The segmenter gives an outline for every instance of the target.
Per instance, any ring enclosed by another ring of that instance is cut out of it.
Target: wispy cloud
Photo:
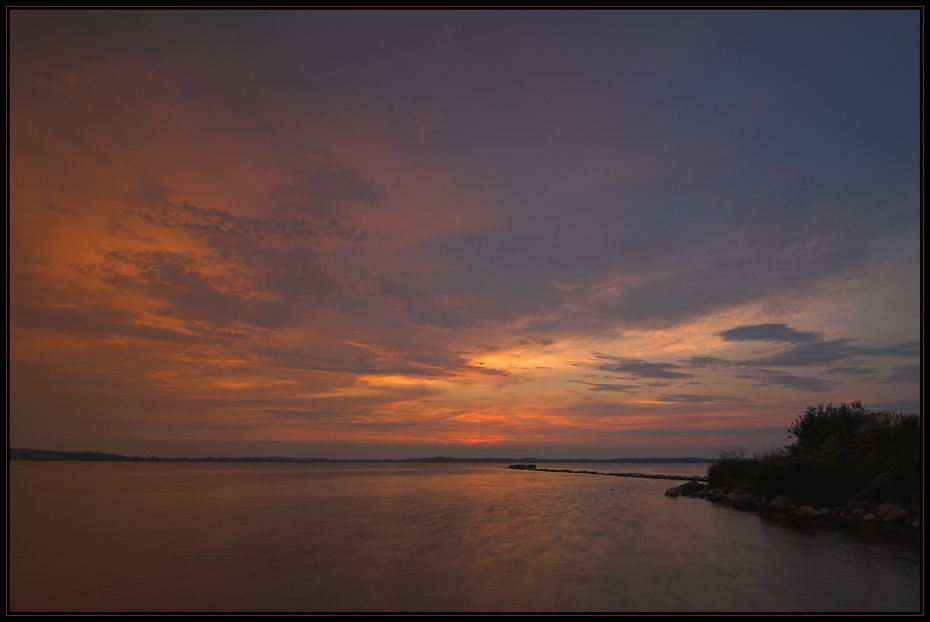
[[[781,371],[758,368],[747,372],[733,374],[733,378],[748,380],[760,386],[773,386],[818,393],[830,391],[834,386],[815,377],[794,376]]]
[[[596,359],[603,362],[595,364],[594,368],[601,370],[624,374],[640,378],[671,379],[692,379],[693,375],[685,372],[673,371],[682,367],[672,363],[653,363],[640,359],[632,359],[596,353],[592,353]]]
[[[751,400],[737,397],[714,395],[680,394],[665,394],[656,399],[661,402],[702,403],[749,403]]]

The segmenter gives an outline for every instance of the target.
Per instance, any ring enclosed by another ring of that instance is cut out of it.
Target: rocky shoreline
[[[685,496],[717,503],[727,503],[734,509],[750,511],[800,527],[843,529],[886,535],[904,539],[909,542],[919,544],[921,539],[921,491],[916,489],[908,500],[888,496],[880,476],[870,487],[852,497],[845,506],[817,508],[807,504],[796,504],[789,496],[780,495],[768,500],[748,484],[729,487],[710,488],[708,484],[695,480],[668,489],[664,495],[671,497]]]
[[[920,545],[921,539],[921,490],[914,490],[909,501],[890,496],[886,492],[885,475],[879,476],[870,487],[853,496],[845,506],[817,508],[807,504],[797,504],[785,494],[768,499],[748,484],[710,488],[707,476],[691,476],[648,474],[632,472],[615,473],[586,470],[539,468],[534,464],[510,464],[509,469],[655,479],[682,480],[687,482],[667,489],[664,494],[670,497],[684,496],[716,503],[728,503],[733,509],[756,512],[764,517],[778,520],[799,527],[842,529],[889,536],[907,543]]]

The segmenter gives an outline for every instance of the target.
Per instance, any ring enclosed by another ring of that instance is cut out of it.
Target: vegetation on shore
[[[820,507],[845,505],[853,496],[872,485],[880,474],[883,486],[889,495],[909,499],[913,491],[919,489],[921,474],[921,423],[919,414],[900,414],[888,411],[871,412],[858,401],[849,404],[811,406],[787,429],[794,441],[783,448],[747,459],[741,452],[722,451],[720,460],[708,469],[708,479],[711,487],[742,484],[749,484],[768,499],[785,494],[798,502]]]

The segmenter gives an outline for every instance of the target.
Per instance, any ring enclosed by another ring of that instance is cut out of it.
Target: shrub
[[[711,465],[708,470],[708,482],[711,488],[724,487],[722,486],[734,487],[742,483],[748,483],[753,471],[753,462],[742,458],[725,458]]]
[[[760,461],[756,478],[756,485],[760,493],[769,498],[779,495],[788,495],[798,503],[815,505],[819,507],[843,505],[855,494],[869,485],[872,479],[861,469],[851,469],[825,457],[797,456],[773,457]]]
[[[821,506],[845,504],[853,495],[869,486],[876,476],[883,473],[890,473],[888,494],[908,498],[912,491],[919,487],[921,479],[921,445],[920,416],[915,414],[899,414],[886,411],[870,412],[857,401],[850,404],[811,406],[787,429],[796,439],[782,450],[769,451],[759,459],[744,459],[742,452],[721,451],[721,460],[708,469],[708,479],[711,487],[730,486],[745,483],[754,485],[760,493],[770,498],[780,494],[789,495],[798,502]]]

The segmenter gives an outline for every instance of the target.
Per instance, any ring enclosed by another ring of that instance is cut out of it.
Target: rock
[[[860,504],[871,504],[880,502],[884,497],[883,486],[879,485],[873,485],[853,496],[849,501],[847,505],[853,507],[860,507]]]
[[[780,511],[786,511],[790,509],[793,504],[791,498],[785,495],[778,495],[769,502],[768,507],[773,510]]]
[[[881,486],[863,491],[870,493],[844,507],[825,507],[818,509],[810,505],[803,505],[795,509],[792,499],[786,495],[778,495],[766,503],[750,492],[753,488],[740,485],[735,492],[723,487],[712,489],[697,482],[691,481],[668,489],[665,494],[672,497],[687,495],[713,502],[729,501],[734,509],[759,511],[765,514],[770,510],[772,519],[776,511],[780,514],[778,520],[801,527],[854,529],[869,533],[879,533],[905,537],[920,542],[921,533],[920,508],[915,509],[907,506],[907,501],[893,498],[885,498],[882,502],[861,500],[870,496],[874,499],[876,491],[881,493]],[[915,493],[910,501],[919,500],[919,493]]]
[[[819,516],[820,512],[816,509],[811,506],[807,505],[801,505],[797,510],[798,513],[804,516]]]
[[[905,521],[910,518],[911,518],[911,514],[909,510],[902,508],[898,508],[891,511],[884,517],[884,522]]]
[[[908,505],[904,500],[893,498],[886,499],[879,505],[873,509],[873,513],[886,514],[897,509],[904,509],[908,507]]]
[[[706,487],[706,484],[700,482],[694,481],[690,481],[677,487],[677,491],[681,494],[691,494],[699,492],[704,491]]]
[[[748,493],[738,493],[734,492],[727,495],[727,500],[732,504],[734,508],[743,508],[752,505],[754,501],[753,495]]]

